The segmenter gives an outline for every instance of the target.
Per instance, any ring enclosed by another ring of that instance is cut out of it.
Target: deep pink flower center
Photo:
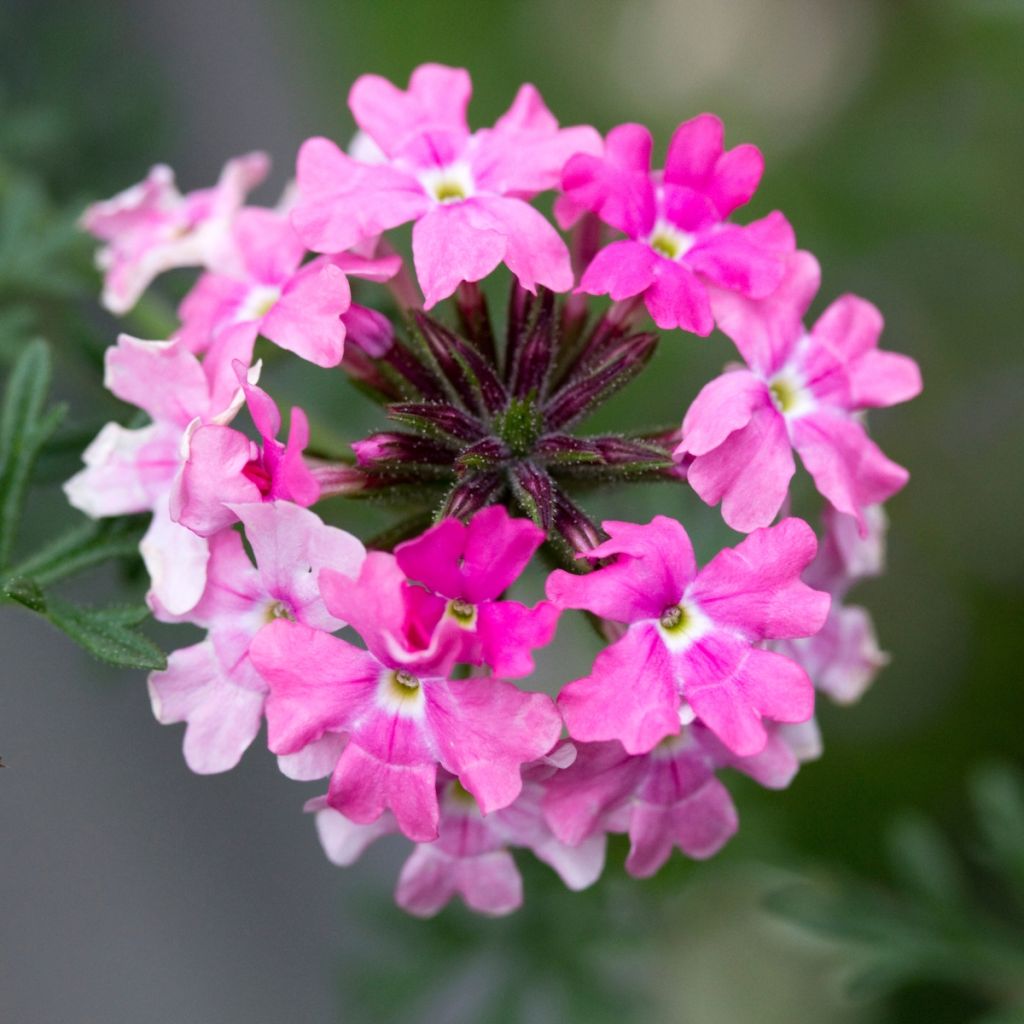
[[[257,486],[262,496],[266,496],[270,493],[272,486],[272,477],[260,460],[250,460],[242,470],[242,474]]]

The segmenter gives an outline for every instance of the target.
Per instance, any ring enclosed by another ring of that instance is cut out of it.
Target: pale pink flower
[[[170,500],[170,518],[201,536],[209,537],[235,522],[237,518],[232,506],[246,503],[283,500],[306,506],[314,504],[320,496],[320,487],[313,473],[303,461],[302,453],[309,439],[308,419],[302,409],[293,406],[287,444],[277,440],[281,419],[278,407],[265,391],[248,382],[246,368],[236,360],[234,370],[262,442],[258,445],[238,430],[216,423],[203,424],[193,421],[193,428],[185,434],[187,454],[173,485]]]
[[[184,753],[188,766],[197,773],[221,772],[234,767],[259,731],[267,687],[248,655],[254,637],[267,624],[283,617],[315,629],[335,631],[345,624],[327,612],[316,583],[319,570],[328,564],[356,573],[366,554],[362,544],[352,534],[324,524],[313,512],[284,501],[238,506],[233,511],[242,522],[256,561],[255,568],[244,549],[240,532],[225,530],[210,539],[210,556],[205,590],[199,603],[187,614],[187,620],[208,630],[203,642],[171,653],[167,669],[149,676],[149,689],[155,717],[162,723],[186,722]],[[158,605],[154,610],[158,619],[181,621],[183,617],[169,614]]]
[[[559,737],[561,722],[552,700],[544,694],[522,692],[510,683],[491,678],[450,679],[448,674],[456,654],[457,638],[441,632],[425,650],[414,645],[406,579],[391,554],[370,552],[357,580],[327,569],[320,573],[320,588],[330,613],[350,624],[366,643],[367,650],[297,623],[277,620],[260,633],[253,644],[252,657],[271,690],[267,705],[269,746],[277,754],[294,754],[332,733],[348,737],[331,777],[328,803],[356,823],[370,823],[390,808],[404,834],[420,842],[438,837],[438,807],[435,783],[438,766],[455,775],[487,814],[510,804],[521,790],[520,765],[549,752]]]
[[[888,518],[882,505],[864,507],[863,518],[867,530],[861,530],[855,517],[840,512],[828,504],[822,514],[824,529],[818,552],[805,574],[805,581],[838,597],[845,595],[854,584],[862,580],[880,576],[885,568]]]
[[[824,623],[830,598],[800,582],[800,575],[815,554],[816,539],[808,524],[794,518],[752,534],[736,547],[723,550],[699,572],[686,530],[675,520],[658,515],[647,525],[605,521],[609,539],[585,554],[592,561],[615,556],[615,561],[584,576],[557,570],[548,579],[547,596],[561,608],[584,608],[603,618],[629,626],[623,636],[600,653],[589,676],[566,685],[557,699],[572,738],[584,741],[619,740],[630,754],[646,753],[664,738],[678,734],[683,724],[696,717],[738,756],[758,754],[769,738],[761,718],[782,722],[804,722],[813,712],[813,688],[804,670],[792,660],[757,646],[763,639],[811,635]]]
[[[687,479],[700,497],[712,506],[721,502],[723,518],[731,527],[745,532],[769,524],[783,506],[795,468],[792,451],[795,447],[821,494],[839,511],[856,517],[864,531],[864,507],[886,500],[907,482],[907,471],[887,458],[868,436],[858,413],[868,408],[908,401],[921,390],[921,378],[914,360],[876,348],[883,323],[880,312],[871,303],[851,295],[842,296],[827,309],[808,333],[801,320],[818,288],[821,271],[810,253],[797,252],[790,258],[786,278],[774,294],[761,303],[723,294],[716,296],[716,316],[720,327],[735,343],[748,367],[725,372],[702,389],[685,416],[676,459],[688,458]]]
[[[221,254],[232,219],[250,190],[264,180],[270,163],[264,153],[252,153],[227,162],[216,186],[181,195],[175,186],[173,170],[163,164],[154,166],[145,180],[110,199],[90,205],[81,216],[81,227],[107,244],[97,254],[97,264],[105,274],[103,303],[113,314],[128,313],[157,274],[178,267],[214,265]]]
[[[770,788],[785,788],[795,775],[799,764],[791,749],[772,731],[763,750],[751,757],[735,757],[699,724],[687,725],[679,735],[662,741],[648,753],[632,756],[616,741],[578,744],[576,762],[549,778],[543,801],[544,814],[556,838],[574,848],[608,832],[627,833],[631,844],[625,867],[632,876],[647,877],[658,871],[675,847],[694,859],[705,859],[716,853],[737,831],[738,817],[730,794],[715,773],[723,767],[733,767]]]
[[[300,150],[297,168],[299,196],[292,218],[300,237],[315,252],[338,253],[395,226],[414,220],[412,243],[415,268],[428,308],[452,293],[461,282],[481,280],[504,262],[528,291],[542,285],[557,291],[568,291],[573,281],[567,248],[552,225],[526,201],[557,184],[563,165],[573,153],[599,150],[599,135],[589,126],[561,129],[533,86],[523,85],[510,108],[492,128],[470,133],[465,116],[472,86],[467,71],[428,63],[413,71],[407,92],[376,75],[364,75],[353,84],[348,103],[359,127],[379,149],[372,163],[349,156],[323,137],[308,140]]]
[[[680,328],[706,337],[714,326],[709,286],[733,290],[751,298],[769,295],[782,279],[786,256],[795,245],[792,228],[778,211],[744,227],[726,222],[730,214],[752,197],[764,167],[757,147],[746,145],[723,151],[723,126],[716,116],[705,113],[679,126],[670,143],[663,172],[650,170],[652,143],[650,132],[639,124],[624,124],[608,132],[603,155],[577,154],[566,164],[562,177],[563,194],[555,208],[563,227],[588,210],[628,237],[601,248],[583,274],[578,291],[623,301],[640,295],[658,328]]]
[[[573,846],[556,838],[541,809],[547,779],[555,769],[551,764],[537,763],[524,768],[524,789],[510,806],[483,816],[473,797],[456,780],[444,775],[438,782],[440,814],[437,840],[417,844],[401,870],[396,891],[396,902],[407,911],[421,917],[433,916],[457,895],[472,909],[495,917],[518,909],[522,901],[522,880],[509,849],[527,848],[556,871],[571,890],[582,890],[597,880],[604,866],[605,834],[596,832]],[[317,829],[325,852],[332,862],[345,867],[353,863],[373,840],[398,830],[392,815],[387,812],[371,824],[356,824],[331,807],[324,797],[309,802],[306,809],[315,813]]]
[[[170,519],[170,493],[183,462],[182,441],[191,424],[225,424],[235,416],[244,398],[231,364],[237,357],[247,366],[251,353],[240,349],[228,338],[202,363],[179,342],[146,341],[123,335],[105,354],[105,384],[118,398],[147,412],[153,423],[135,430],[113,423],[107,424],[82,455],[86,467],[63,486],[70,503],[93,518],[153,512],[153,519],[140,547],[151,581],[151,595],[174,614],[183,614],[196,604],[203,592],[208,551],[207,541]]]
[[[818,553],[804,574],[804,582],[830,592],[832,600],[828,618],[820,631],[812,637],[777,641],[773,647],[804,666],[816,688],[840,704],[851,704],[861,697],[890,658],[880,647],[870,613],[862,606],[844,604],[846,593],[859,580],[881,574],[884,564],[884,545],[887,520],[881,506],[872,506],[864,510],[868,533],[862,537],[855,518],[828,507],[824,515],[825,531]]]
[[[178,337],[194,351],[204,351],[221,331],[239,331],[254,339],[259,335],[317,365],[329,368],[342,360],[346,330],[343,317],[352,302],[347,274],[382,281],[395,275],[401,262],[397,254],[375,259],[348,253],[303,263],[306,251],[285,214],[271,209],[246,208],[235,217],[218,270],[203,274],[180,306],[182,327]]]
[[[531,520],[510,517],[504,506],[494,505],[478,511],[467,525],[454,518],[444,519],[419,537],[400,545],[395,552],[398,564],[407,577],[425,585],[430,591],[415,591],[410,595],[417,605],[417,621],[426,632],[421,640],[426,643],[438,628],[458,638],[459,661],[488,664],[499,677],[514,678],[528,675],[535,668],[531,652],[551,642],[559,615],[558,609],[546,600],[531,608],[515,601],[498,600],[521,574],[546,536]]]

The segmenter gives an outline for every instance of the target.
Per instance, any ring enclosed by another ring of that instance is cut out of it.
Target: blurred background
[[[371,0],[89,0],[4,0],[0,24],[0,373],[28,335],[42,331],[57,348],[57,391],[72,403],[71,425],[48,470],[53,486],[36,491],[24,544],[72,518],[56,488],[100,423],[125,411],[101,392],[98,356],[117,330],[79,286],[95,287],[88,240],[75,240],[70,225],[85,203],[138,181],[155,161],[171,163],[184,190],[212,183],[226,157],[260,147],[275,159],[273,184],[256,198],[271,203],[291,173],[297,145],[312,133],[348,138],[347,87],[370,70],[401,82],[426,59],[469,67],[475,84],[471,124],[491,124],[523,80],[535,82],[562,123],[648,122],[662,148],[677,123],[707,108],[726,120],[729,145],[752,140],[766,153],[767,171],[749,217],[780,207],[823,264],[823,302],[848,289],[872,298],[886,314],[884,345],[919,360],[927,388],[918,401],[871,418],[882,448],[912,471],[911,485],[891,503],[890,572],[853,595],[870,609],[892,663],[857,707],[820,706],[826,753],[781,794],[729,779],[743,820],[739,835],[713,863],[692,865],[677,855],[654,881],[628,880],[617,844],[603,882],[583,895],[568,894],[546,868],[524,863],[527,908],[507,920],[477,920],[456,906],[429,923],[405,917],[390,898],[402,849],[385,845],[344,873],[328,864],[300,807],[312,789],[287,781],[257,748],[229,775],[197,778],[182,763],[179,730],[154,723],[142,673],[104,669],[31,614],[3,606],[0,617],[0,1021],[22,1024],[307,1021],[595,1021],[855,1024],[1024,1021],[1024,806],[1016,789],[1024,762],[1024,343],[1024,4],[1015,0],[664,0],[387,3]],[[673,421],[728,357],[724,343],[675,338],[662,345],[659,387],[626,391],[612,413]],[[313,399],[338,435],[354,438],[373,418],[362,403],[320,386]],[[276,398],[309,401],[305,378],[283,366]],[[119,581],[101,576],[79,586],[85,598],[113,592]],[[692,520],[711,531],[714,517],[692,506]]]

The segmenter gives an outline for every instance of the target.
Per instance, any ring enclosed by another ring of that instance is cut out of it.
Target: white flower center
[[[788,418],[795,418],[804,415],[813,410],[816,404],[813,394],[809,390],[800,374],[792,368],[786,367],[767,382],[773,403],[780,412]]]
[[[461,161],[447,166],[424,170],[419,173],[419,180],[424,189],[438,204],[445,205],[464,201],[476,193],[469,165]]]
[[[694,236],[676,227],[663,219],[659,219],[656,224],[648,239],[648,245],[658,254],[674,261],[680,260],[692,247],[696,240]]]
[[[257,285],[251,289],[240,307],[236,316],[236,321],[241,322],[259,320],[266,316],[279,299],[281,295],[281,288],[271,285]]]
[[[657,621],[658,632],[666,646],[674,653],[684,651],[712,629],[713,623],[696,605],[683,601],[678,604],[666,607]]]
[[[389,712],[404,717],[418,717],[423,711],[425,702],[424,689],[419,678],[404,670],[385,669],[380,675],[377,693],[377,704]]]

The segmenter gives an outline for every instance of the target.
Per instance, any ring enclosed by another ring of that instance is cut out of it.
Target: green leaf
[[[44,586],[112,559],[137,555],[144,527],[134,523],[126,524],[124,520],[108,520],[100,522],[88,521],[78,524],[11,569],[11,575],[30,577],[37,583]]]
[[[3,408],[0,414],[0,566],[7,565],[17,528],[25,492],[35,459],[41,447],[54,431],[63,417],[65,410],[64,406],[55,406],[44,414],[43,410],[50,384],[51,364],[49,349],[45,342],[37,339],[29,343],[13,368],[5,390]]]
[[[45,594],[34,580],[18,577],[12,577],[4,582],[2,593],[3,597],[21,604],[27,608],[41,614],[46,614],[47,604]]]
[[[147,614],[146,608],[117,606],[104,609],[79,607],[58,599],[50,598],[47,616],[51,622],[96,657],[115,666],[158,670],[166,667],[166,657],[157,646],[130,626],[143,620]]]

